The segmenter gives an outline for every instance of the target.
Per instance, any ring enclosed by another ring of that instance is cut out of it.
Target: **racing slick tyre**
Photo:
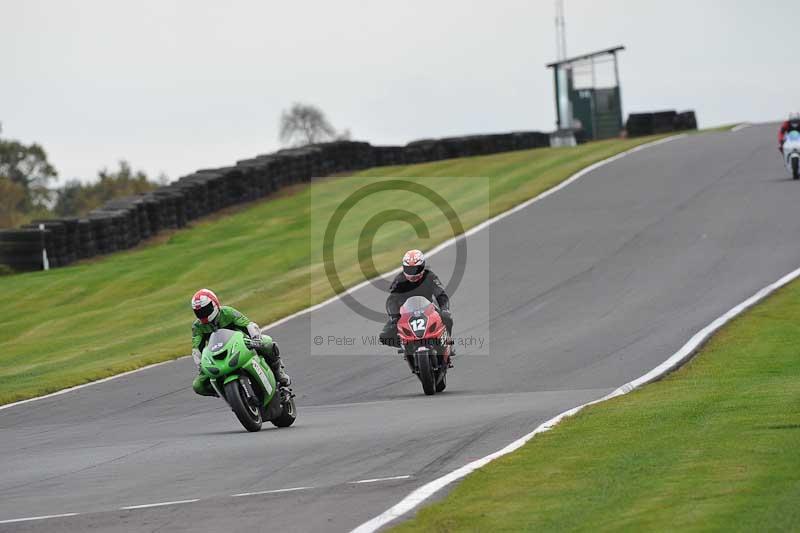
[[[796,157],[794,157],[791,162],[792,172],[793,179],[796,180],[800,179],[800,158]]]
[[[432,361],[433,354],[428,353],[426,354],[420,354],[417,356],[419,369],[419,378],[422,384],[423,390],[426,395],[434,395],[436,391],[435,378]]]
[[[292,425],[296,419],[297,413],[294,398],[290,397],[287,401],[282,402],[282,406],[283,410],[279,416],[270,421],[275,426],[281,428],[288,427]]]
[[[262,421],[261,410],[259,406],[252,406],[246,401],[246,397],[243,390],[243,386],[240,380],[237,379],[224,385],[225,396],[235,415],[247,431],[254,432],[260,431],[262,427]]]

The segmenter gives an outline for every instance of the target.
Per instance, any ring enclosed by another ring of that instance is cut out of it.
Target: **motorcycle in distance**
[[[397,328],[401,349],[397,352],[403,355],[412,372],[418,376],[426,396],[445,391],[447,370],[450,366],[451,347],[453,342],[449,337],[437,306],[423,296],[413,296],[407,300],[401,308]]]
[[[227,402],[244,428],[251,432],[260,431],[263,421],[268,421],[278,427],[287,427],[293,424],[297,415],[293,393],[290,388],[277,385],[273,372],[262,358],[253,350],[248,347],[244,334],[240,331],[219,329],[211,335],[201,355],[200,371],[210,378],[210,383],[219,396]]]
[[[793,179],[796,180],[800,179],[800,132],[796,131],[791,131],[787,133],[783,143],[783,152],[784,162],[787,170]]]

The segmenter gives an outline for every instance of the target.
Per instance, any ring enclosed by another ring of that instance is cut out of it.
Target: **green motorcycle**
[[[268,421],[278,427],[289,427],[295,422],[297,411],[291,389],[277,385],[273,372],[262,358],[246,344],[244,333],[220,328],[211,335],[201,355],[200,371],[210,378],[210,383],[219,396],[227,402],[241,423],[248,431],[255,432],[260,430],[264,421]]]

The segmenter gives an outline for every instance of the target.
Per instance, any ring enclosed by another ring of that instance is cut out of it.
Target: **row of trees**
[[[26,145],[16,140],[7,140],[0,137],[0,226],[7,227],[16,223],[23,214],[36,212],[46,207],[50,191],[48,185],[57,175],[55,168],[48,162],[46,154],[43,148],[37,144]],[[0,125],[0,135],[3,129]]]
[[[78,180],[71,180],[61,187],[55,188],[50,185],[59,177],[56,169],[49,161],[45,150],[38,144],[25,144],[19,141],[0,137],[0,229],[18,226],[32,219],[40,218],[78,216],[85,214],[113,198],[137,194],[149,191],[166,182],[166,176],[161,176],[158,181],[151,181],[143,171],[134,172],[126,161],[120,161],[118,169],[112,171],[105,169],[99,171],[97,181],[90,183],[83,183]]]
[[[15,227],[37,218],[81,216],[114,198],[145,193],[167,182],[167,177],[162,175],[156,180],[152,180],[142,171],[133,171],[129,163],[123,160],[115,171],[104,169],[98,172],[97,180],[88,184],[74,179],[57,188],[52,186],[59,174],[49,161],[43,147],[35,143],[27,145],[16,140],[3,138],[0,126],[0,228]],[[349,130],[336,131],[320,109],[312,105],[296,103],[282,113],[279,128],[279,140],[287,146],[300,146],[335,140],[346,140],[350,138]]]
[[[82,215],[100,206],[114,198],[136,195],[150,191],[161,185],[166,184],[168,180],[166,176],[162,174],[157,181],[151,181],[145,173],[141,170],[134,172],[127,161],[121,160],[116,171],[102,170],[98,172],[98,180],[92,183],[85,184],[77,180],[70,180],[62,187],[56,190],[56,199],[52,210],[56,215],[61,217]]]
[[[166,176],[161,176],[158,181],[151,181],[143,171],[134,172],[126,161],[120,161],[118,169],[113,171],[106,169],[99,171],[97,182],[83,183],[78,180],[70,180],[65,185],[56,188],[51,185],[59,177],[55,167],[49,162],[46,151],[38,143],[26,144],[19,141],[0,137],[0,229],[18,226],[32,219],[83,215],[113,198],[146,192],[166,182]]]

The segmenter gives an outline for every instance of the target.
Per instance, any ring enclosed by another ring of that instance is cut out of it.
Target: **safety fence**
[[[263,198],[280,189],[319,177],[378,166],[401,165],[549,146],[549,135],[541,132],[515,132],[510,133],[418,140],[403,146],[374,146],[365,142],[340,141],[284,150],[239,161],[234,166],[200,170],[143,195],[112,200],[82,218],[36,220],[18,229],[0,230],[0,265],[6,265],[15,271],[26,271],[65,266],[76,261],[128,249],[164,230],[182,228],[190,221],[230,206]]]

